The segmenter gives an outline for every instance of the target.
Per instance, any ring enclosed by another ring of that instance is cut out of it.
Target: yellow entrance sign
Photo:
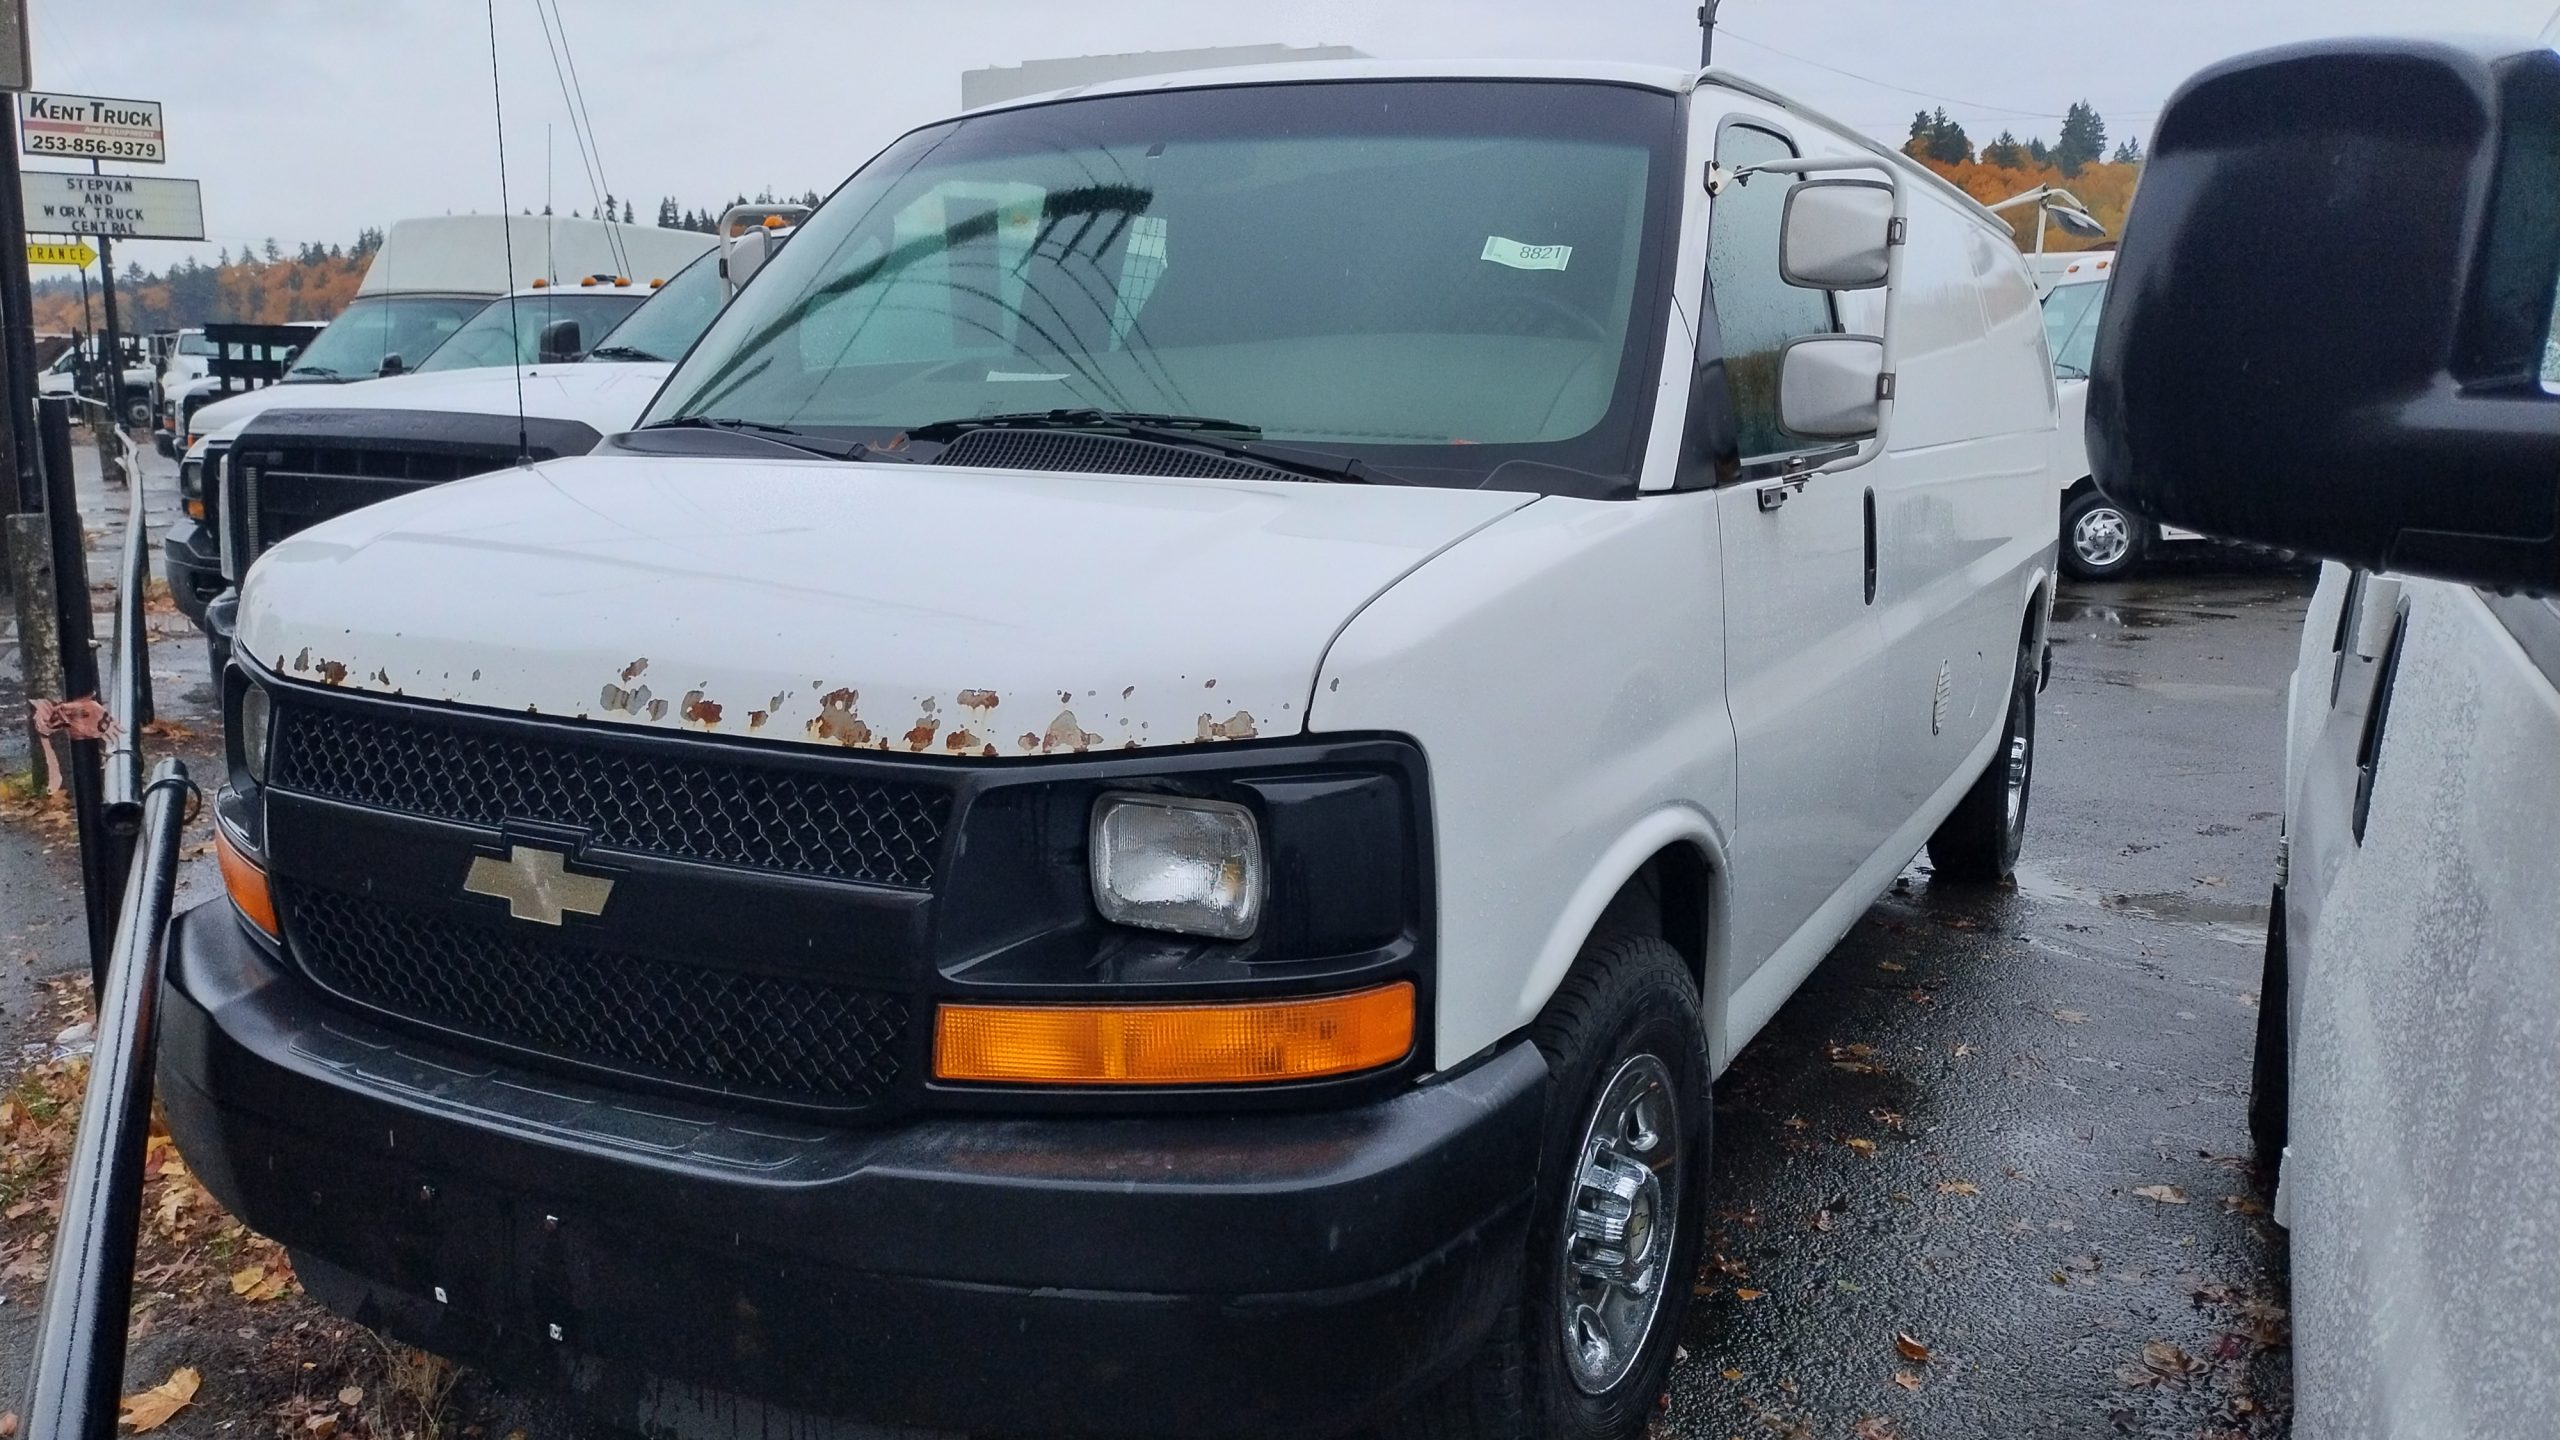
[[[98,257],[96,252],[88,243],[29,243],[26,247],[27,262],[31,265],[64,265],[84,268],[95,263]]]

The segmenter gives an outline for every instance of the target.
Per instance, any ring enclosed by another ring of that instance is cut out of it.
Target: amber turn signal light
[[[1393,1063],[1411,1052],[1414,1033],[1415,987],[1407,981],[1324,998],[1215,1005],[944,1005],[938,1011],[934,1073],[941,1080],[1046,1085],[1217,1085],[1307,1080],[1347,1074]]]
[[[237,847],[224,827],[218,823],[214,828],[218,861],[227,894],[243,917],[272,938],[280,934],[267,874],[252,859]]]

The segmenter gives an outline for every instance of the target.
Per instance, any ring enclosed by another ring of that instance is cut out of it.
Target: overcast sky
[[[960,71],[1032,58],[1240,43],[1350,44],[1382,57],[1579,57],[1694,64],[1694,0],[727,0],[558,0],[608,184],[648,218],[663,194],[697,207],[761,189],[826,191],[901,131],[957,109]],[[487,11],[473,0],[32,0],[35,80],[41,88],[165,102],[169,164],[123,168],[202,180],[210,241],[202,247],[134,243],[118,254],[157,269],[182,254],[264,242],[337,241],[401,217],[499,208]],[[2071,101],[2094,102],[2114,137],[2144,135],[2175,84],[2203,64],[2245,50],[2312,36],[2426,29],[2531,35],[2553,18],[2550,0],[1725,0],[1718,61],[1890,141],[1904,137],[1914,109],[1944,106],[1982,143],[2004,128],[2051,137]],[[495,0],[510,192],[517,208],[590,209],[593,202],[534,0]]]

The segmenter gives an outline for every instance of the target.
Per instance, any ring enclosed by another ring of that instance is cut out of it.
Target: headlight
[[[1091,884],[1096,905],[1105,919],[1128,926],[1227,940],[1245,939],[1254,933],[1265,892],[1264,861],[1253,813],[1240,806],[1221,802],[1149,796],[1104,796],[1096,803],[1091,830]]]
[[[270,698],[261,686],[251,681],[243,690],[239,709],[238,720],[244,767],[252,780],[261,786],[266,783],[270,722]]]

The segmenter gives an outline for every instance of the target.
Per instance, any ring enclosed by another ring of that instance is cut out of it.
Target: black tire
[[[134,400],[127,403],[125,419],[129,428],[146,429],[150,427],[152,418],[151,407],[147,400]]]
[[[2289,968],[2284,887],[2280,884],[2273,889],[2264,956],[2253,1059],[2248,1124],[2259,1168],[2270,1191],[2278,1180],[2289,1122]]]
[[[2065,572],[2082,581],[2105,581],[2123,577],[2138,565],[2149,547],[2151,533],[2148,523],[2100,493],[2094,486],[2084,485],[2066,498],[2062,515],[2060,539],[2060,563]]]
[[[1461,1370],[1376,1433],[1394,1440],[1631,1440],[1644,1435],[1666,1386],[1704,1237],[1704,1195],[1711,1154],[1708,1054],[1697,989],[1679,952],[1656,936],[1620,934],[1593,938],[1531,1031],[1552,1075],[1521,1289],[1498,1318],[1484,1346]],[[1679,1142],[1671,1196],[1672,1236],[1649,1320],[1615,1380],[1589,1389],[1566,1352],[1566,1219],[1579,1202],[1586,1142],[1594,1140],[1595,1112],[1621,1081],[1655,1065],[1669,1082],[1647,1092],[1669,1106],[1667,1129]]]
[[[1936,879],[1969,883],[1995,883],[2012,874],[2023,846],[2033,772],[2038,671],[2031,647],[2022,646],[2018,655],[2007,717],[1998,746],[1982,774],[1927,843],[1928,852]],[[2011,803],[2014,770],[2015,804]]]

